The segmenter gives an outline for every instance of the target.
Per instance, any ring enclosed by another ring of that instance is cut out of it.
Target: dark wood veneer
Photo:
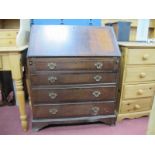
[[[52,87],[56,85],[63,85],[80,84],[87,84],[108,83],[112,83],[116,84],[117,80],[117,73],[110,73],[92,72],[71,72],[73,73],[67,72],[39,72],[41,73],[31,75],[30,78],[32,86],[37,86],[39,85]]]
[[[110,115],[114,114],[114,102],[109,103],[103,102],[102,103],[92,102],[93,103],[73,104],[64,104],[46,105],[38,105],[33,106],[33,117],[34,119],[43,118],[43,119],[48,118],[48,119],[53,118],[60,118],[77,117],[95,116],[98,115]]]
[[[52,89],[46,88],[39,89],[37,88],[32,88],[31,93],[31,98],[35,103],[46,102],[52,102],[50,103],[59,102],[65,102],[88,101],[92,101],[109,100],[113,100],[117,97],[115,96],[116,92],[116,86],[105,86],[101,85],[103,86],[94,86],[74,88],[67,87],[57,88],[50,88]],[[53,94],[51,97],[50,94]]]
[[[91,122],[103,122],[107,124],[115,124],[116,116],[118,80],[119,72],[119,58],[120,54],[116,39],[111,28],[107,27],[97,27],[89,26],[91,27],[71,26],[32,26],[30,38],[30,45],[28,51],[28,57],[27,61],[29,82],[30,84],[30,96],[32,104],[32,115],[33,113],[32,128],[36,131],[50,124],[63,124]]]

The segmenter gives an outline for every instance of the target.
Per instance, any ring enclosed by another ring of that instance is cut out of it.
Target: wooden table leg
[[[27,131],[28,129],[28,125],[26,112],[25,101],[25,97],[23,89],[23,83],[22,79],[23,75],[21,61],[21,54],[13,54],[15,55],[10,55],[10,61],[12,76],[13,79],[15,84],[16,94],[16,98],[18,102],[19,106],[20,118],[22,127],[24,131]]]
[[[153,106],[150,114],[149,121],[148,125],[147,134],[151,135],[155,135],[155,98],[154,96]]]

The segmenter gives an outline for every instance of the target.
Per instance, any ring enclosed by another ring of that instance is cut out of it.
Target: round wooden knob
[[[142,72],[141,74],[140,72],[140,78],[142,78],[146,77],[146,73]]]
[[[12,41],[9,41],[9,44],[12,44]]]
[[[133,107],[136,109],[140,109],[140,105],[137,104]]]
[[[149,56],[148,54],[144,54],[143,56],[143,60],[148,60]]]
[[[138,95],[142,95],[143,94],[143,90],[141,89],[138,90]]]

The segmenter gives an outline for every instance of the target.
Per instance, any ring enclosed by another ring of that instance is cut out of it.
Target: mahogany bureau
[[[149,115],[152,105],[155,92],[155,44],[150,43],[150,44],[146,43],[126,42],[120,42],[120,46],[122,54],[121,61],[121,76],[120,95],[120,104],[118,116],[118,121],[119,121],[126,118],[136,118],[144,116]]]
[[[32,105],[32,112],[33,116],[32,125],[33,129],[37,131],[46,126],[52,124],[62,124],[75,123],[94,122],[99,121],[108,124],[115,124],[116,116],[117,98],[117,94],[119,70],[119,61],[120,53],[118,45],[111,27],[78,26],[50,25],[46,26],[38,26],[34,25],[31,30],[30,41],[27,58],[28,71],[30,90],[30,97]]]

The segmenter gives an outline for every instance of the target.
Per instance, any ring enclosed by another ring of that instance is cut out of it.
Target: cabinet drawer
[[[127,64],[155,64],[155,49],[129,49],[128,54]]]
[[[3,66],[2,61],[2,56],[0,56],[0,68],[1,70]]]
[[[0,31],[0,39],[3,38],[1,39],[10,38],[16,38],[18,31],[12,31],[14,30],[10,31],[9,30],[7,31]]]
[[[124,87],[123,94],[123,98],[125,99],[134,98],[138,98],[145,97],[154,96],[155,90],[155,83],[150,83],[152,84],[145,84],[129,85],[125,85]]]
[[[76,117],[81,117],[92,116],[101,115],[114,114],[114,102],[106,102],[96,103],[98,102],[92,103],[93,102],[89,103],[82,103],[84,104],[79,103],[73,104],[75,103],[69,103],[65,105],[61,104],[51,105],[38,105],[33,106],[33,118],[37,119],[38,118],[59,118]]]
[[[144,99],[131,100],[123,101],[121,104],[121,113],[126,113],[144,111],[151,110],[153,100],[151,99],[153,98],[146,98]]]
[[[94,59],[88,58],[30,58],[28,62],[31,72],[38,71],[61,71],[66,70],[73,71],[82,70],[86,70],[107,71],[114,71],[118,69],[118,63],[119,63],[117,59],[111,58],[92,58]]]
[[[16,39],[0,39],[0,44],[1,48],[3,46],[16,46]]]
[[[126,72],[125,78],[125,82],[135,82],[148,81],[155,80],[155,66],[151,66],[153,67],[127,67]]]
[[[31,91],[32,95],[31,93],[32,102],[37,104],[40,103],[44,102],[45,103],[63,102],[67,102],[90,101],[110,100],[114,100],[116,95],[116,86],[92,86],[90,87],[84,87],[62,88],[58,88],[42,89],[36,88],[38,89],[32,89]]]
[[[87,84],[104,83],[116,83],[117,75],[116,73],[63,73],[59,72],[52,73],[48,72],[44,72],[36,75],[31,75],[30,78],[32,86],[39,85],[57,85],[74,84]]]

